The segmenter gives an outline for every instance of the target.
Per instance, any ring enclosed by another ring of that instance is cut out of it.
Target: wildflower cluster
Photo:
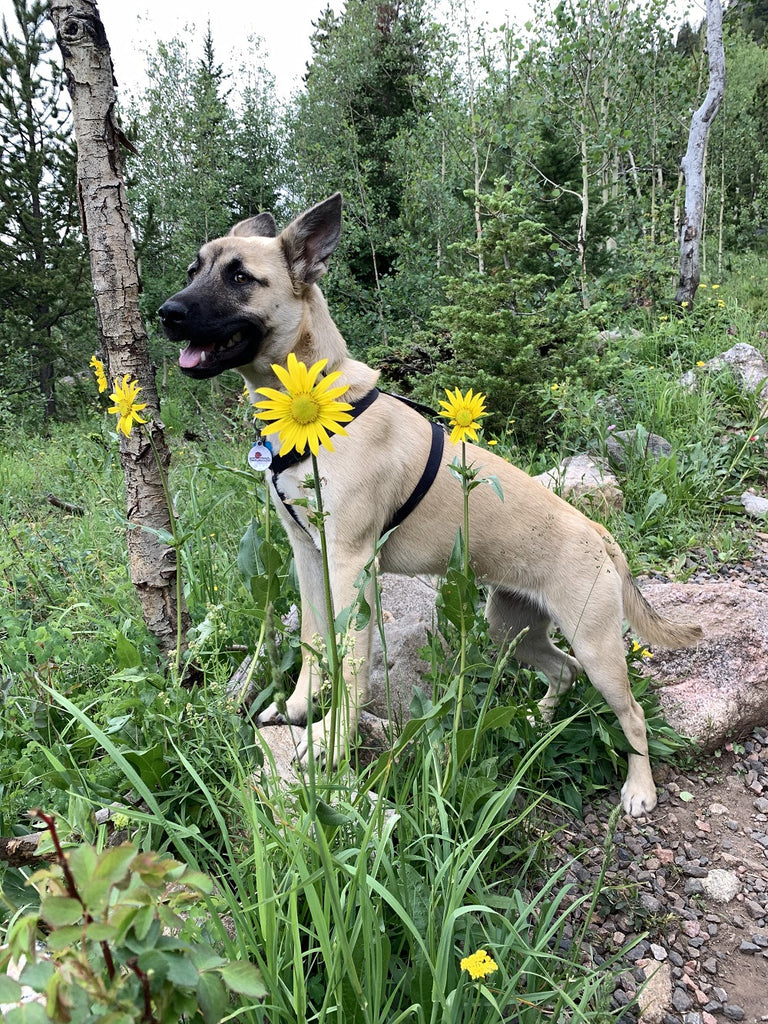
[[[473,981],[490,975],[498,970],[498,966],[495,961],[491,958],[485,949],[479,949],[474,953],[462,959],[460,963],[460,969],[468,972]]]

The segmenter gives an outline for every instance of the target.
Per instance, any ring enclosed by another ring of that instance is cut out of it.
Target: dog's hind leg
[[[549,683],[546,695],[538,702],[542,716],[547,722],[551,719],[561,695],[568,691],[581,669],[577,660],[559,649],[550,638],[551,621],[550,616],[526,597],[502,587],[495,587],[490,591],[486,607],[486,614],[492,639],[502,647],[511,642],[524,629],[528,630],[515,647],[514,656],[519,662],[526,663],[545,674]]]
[[[630,746],[627,779],[621,791],[622,804],[627,812],[634,816],[644,815],[653,810],[658,799],[650,765],[644,712],[631,693],[621,629],[620,604],[617,599],[612,609],[595,593],[584,611],[571,622],[560,623],[565,635],[571,637],[574,650],[591,682],[614,712]]]

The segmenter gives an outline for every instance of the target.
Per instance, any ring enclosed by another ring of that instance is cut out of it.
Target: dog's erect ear
[[[229,233],[232,236],[246,237],[249,236],[257,236],[274,238],[277,234],[277,227],[273,215],[265,212],[240,222],[233,227]]]
[[[327,261],[338,245],[341,233],[342,195],[338,192],[306,211],[284,229],[280,236],[293,279],[306,284],[312,284],[321,278],[327,271]]]

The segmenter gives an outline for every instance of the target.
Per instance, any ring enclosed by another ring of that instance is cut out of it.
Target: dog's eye
[[[237,284],[246,284],[251,282],[254,280],[252,276],[245,271],[239,270],[234,272],[232,280]]]

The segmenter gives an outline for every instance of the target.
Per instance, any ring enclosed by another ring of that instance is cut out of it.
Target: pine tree
[[[82,314],[92,309],[87,262],[76,203],[75,151],[71,139],[68,106],[62,94],[61,72],[49,55],[53,45],[47,26],[47,5],[39,0],[13,0],[15,29],[3,18],[0,30],[0,305],[0,347],[4,363],[4,384],[10,390],[23,391],[32,375],[36,377],[49,415],[55,411],[54,362],[67,354],[69,363],[78,362],[73,356],[73,340],[77,335],[77,319],[93,322]]]

